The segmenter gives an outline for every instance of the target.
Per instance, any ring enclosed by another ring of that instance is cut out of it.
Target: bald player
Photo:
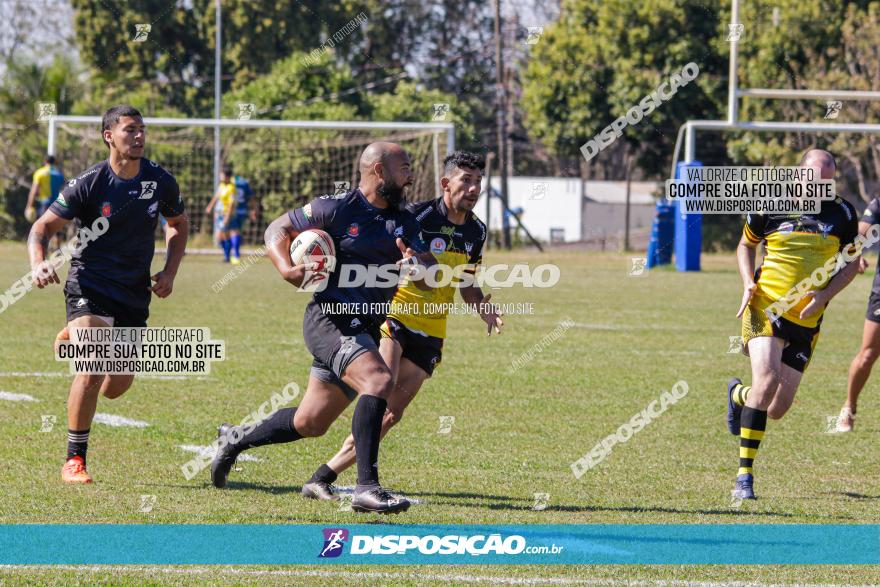
[[[386,266],[401,262],[410,270],[418,262],[434,263],[421,238],[415,215],[405,209],[405,190],[414,183],[409,156],[398,144],[382,142],[368,145],[359,161],[360,179],[358,188],[336,196],[323,196],[274,220],[264,233],[269,256],[284,280],[299,288],[311,267],[292,265],[289,251],[293,238],[306,229],[324,229],[335,244],[337,269],[328,276],[326,289],[316,292],[304,311],[303,328],[305,343],[313,358],[306,393],[298,407],[280,409],[245,433],[224,423],[217,431],[228,440],[218,451],[211,465],[212,483],[223,488],[237,455],[250,448],[321,436],[354,399],[358,397],[351,428],[357,453],[357,484],[351,506],[357,512],[397,513],[408,509],[410,501],[389,493],[379,485],[378,458],[382,421],[393,385],[392,373],[378,352],[379,330],[397,284],[366,283],[359,286],[339,284],[343,266]],[[427,287],[420,277],[420,287]]]
[[[401,420],[405,410],[441,361],[447,326],[447,317],[456,289],[467,304],[475,310],[487,325],[487,334],[491,334],[493,328],[500,334],[503,323],[500,310],[490,303],[491,294],[484,296],[479,285],[447,284],[426,292],[406,282],[396,291],[392,310],[381,329],[380,352],[395,377],[395,385],[388,399],[388,406],[383,422],[382,437]],[[432,201],[408,205],[419,223],[423,237],[440,263],[473,275],[481,262],[487,229],[472,211],[480,194],[484,159],[475,153],[457,151],[444,159],[444,174],[440,181],[442,196]],[[328,500],[338,499],[332,484],[341,472],[353,465],[356,459],[354,438],[349,435],[335,456],[320,466],[303,486],[301,492],[306,498]]]
[[[823,313],[830,300],[853,280],[859,267],[858,257],[835,273],[826,271],[824,281],[813,281],[810,275],[845,248],[851,247],[858,233],[856,211],[849,202],[837,197],[832,200],[822,200],[819,214],[749,214],[737,250],[738,266],[744,289],[741,306],[737,314],[742,320],[743,351],[750,359],[752,370],[752,385],[746,387],[736,377],[728,383],[728,427],[731,433],[740,437],[739,468],[733,496],[740,499],[756,499],[753,488],[753,462],[766,428],[767,418],[781,419],[791,406],[804,372],[810,361],[817,341]],[[804,154],[800,166],[813,168],[821,179],[834,179],[837,165],[832,155],[825,150],[811,149]],[[807,291],[780,316],[770,307],[806,279],[811,284]],[[756,248],[762,241],[765,245],[764,259],[760,267],[755,271]]]

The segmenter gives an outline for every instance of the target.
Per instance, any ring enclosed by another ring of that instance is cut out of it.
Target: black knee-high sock
[[[90,429],[79,431],[68,429],[68,439],[67,458],[68,460],[75,456],[80,456],[85,464],[88,445],[88,441]]]
[[[261,421],[249,432],[232,445],[238,452],[251,448],[270,444],[291,442],[302,438],[293,425],[293,417],[297,408],[283,408]],[[238,434],[229,431],[229,442],[237,438]]]
[[[378,468],[378,458],[380,437],[382,421],[387,405],[386,399],[368,395],[362,395],[359,399],[353,415],[352,424],[352,432],[354,437],[356,452],[358,486],[364,486],[379,485]]]
[[[325,463],[325,464],[320,465],[309,480],[309,482],[321,482],[331,484],[335,482],[338,476],[336,472],[334,471]]]

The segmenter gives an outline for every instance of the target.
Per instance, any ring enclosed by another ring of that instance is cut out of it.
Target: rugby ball
[[[330,274],[335,268],[336,261],[335,254],[335,247],[332,239],[328,233],[319,229],[309,229],[300,233],[291,243],[290,252],[291,261],[295,266],[311,263],[318,264],[315,268],[307,271],[300,288],[303,291],[320,291],[325,287]]]

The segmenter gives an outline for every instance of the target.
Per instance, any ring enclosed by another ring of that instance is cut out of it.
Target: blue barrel
[[[676,270],[681,271],[700,271],[700,260],[702,241],[702,214],[683,214],[681,209],[682,201],[678,199],[675,203],[676,207],[674,225],[674,246]],[[676,167],[676,179],[683,177],[683,167],[702,167],[702,162],[694,161],[689,163],[679,162]]]
[[[657,201],[647,253],[647,267],[651,268],[657,266],[670,264],[672,259],[674,232],[674,206],[664,198]]]

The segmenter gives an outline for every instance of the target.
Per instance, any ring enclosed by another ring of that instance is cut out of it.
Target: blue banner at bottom
[[[362,525],[334,526],[310,525],[0,525],[0,565],[64,564],[169,565],[416,564],[685,564],[880,565],[880,525],[461,525]]]

